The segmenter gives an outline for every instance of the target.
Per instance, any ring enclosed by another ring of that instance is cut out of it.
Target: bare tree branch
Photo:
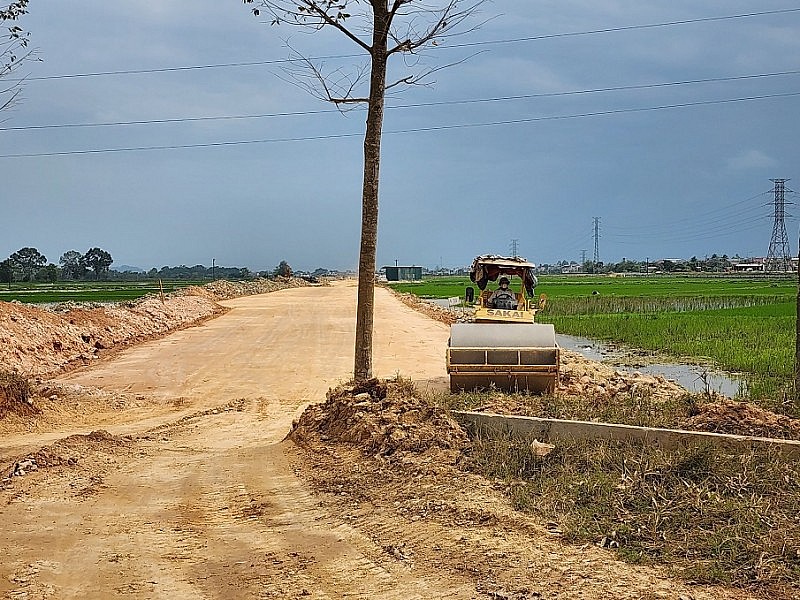
[[[354,0],[342,0],[338,2],[333,2],[326,0],[261,0],[258,4],[272,17],[271,25],[285,24],[295,26],[308,27],[319,31],[327,25],[336,29],[369,53],[370,45],[361,39],[343,24],[353,16],[347,12],[347,6]],[[260,8],[251,9],[255,15],[259,16]],[[247,4],[257,3],[253,0],[242,0]]]
[[[439,6],[424,0],[391,0],[387,9],[387,0],[242,0],[247,4],[256,4],[253,13],[260,16],[262,10],[271,17],[271,23],[310,28],[316,32],[327,27],[339,31],[370,55],[374,52],[374,40],[368,41],[374,28],[372,17],[376,10],[386,10],[385,36],[387,41],[391,41],[391,48],[386,51],[385,58],[398,53],[406,57],[416,55],[421,48],[439,46],[448,38],[471,31],[476,27],[463,28],[466,20],[471,17],[486,0],[448,0]],[[360,89],[367,83],[367,69],[362,65],[352,67],[349,75],[342,69],[327,70],[324,64],[315,64],[303,54],[292,48],[293,57],[303,68],[284,68],[288,77],[282,79],[302,89],[316,98],[339,105],[367,102],[369,96]],[[472,56],[435,68],[425,68],[398,78],[386,88],[397,89],[403,86],[433,85],[430,77],[433,73],[468,60]],[[420,65],[412,66],[405,60],[405,68],[416,71]]]
[[[478,0],[466,6],[462,0],[450,0],[446,6],[438,9],[430,8],[417,8],[409,11],[402,16],[408,17],[404,36],[393,31],[392,38],[396,45],[388,51],[390,55],[399,52],[410,52],[430,44],[435,45],[441,44],[444,39],[457,35],[462,35],[475,29],[478,25],[464,30],[460,29],[465,20],[473,16],[484,0]],[[416,28],[419,20],[425,20],[429,23],[421,29]],[[435,18],[434,23],[430,23],[431,16]]]
[[[354,67],[355,73],[351,74],[340,68],[325,73],[324,63],[315,64],[309,59],[298,52],[287,43],[292,52],[293,62],[298,62],[302,64],[302,68],[296,69],[289,67],[284,68],[289,77],[281,79],[305,91],[314,97],[338,105],[363,103],[369,99],[354,96],[354,89],[363,82],[368,71],[368,65],[361,65]]]
[[[0,50],[0,79],[6,77],[20,67],[23,62],[33,56],[33,51],[28,48],[29,34],[16,24],[13,24],[7,28],[8,33],[1,37]],[[28,0],[16,0],[0,10],[0,24],[16,21],[27,12]],[[0,111],[6,110],[16,103],[21,93],[22,80],[18,80],[8,87],[0,91]]]

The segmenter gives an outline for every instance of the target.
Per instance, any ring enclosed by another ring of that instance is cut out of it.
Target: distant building
[[[387,281],[416,280],[422,280],[422,266],[387,266],[383,268],[385,271]]]
[[[741,262],[733,264],[733,270],[739,272],[766,272],[767,260],[763,257],[751,258],[746,262]],[[789,269],[796,272],[798,268],[798,257],[789,257]]]
[[[734,271],[741,272],[764,272],[764,262],[751,262],[749,263],[737,263],[733,265]]]

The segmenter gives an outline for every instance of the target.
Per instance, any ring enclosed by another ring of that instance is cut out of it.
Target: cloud
[[[733,157],[728,160],[728,168],[733,170],[750,169],[757,169],[776,166],[779,163],[762,151],[756,149],[752,149],[741,153]]]

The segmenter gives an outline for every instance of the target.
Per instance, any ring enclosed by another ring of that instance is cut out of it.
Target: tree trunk
[[[358,292],[354,368],[354,380],[363,381],[372,377],[372,349],[374,314],[374,292],[378,220],[378,200],[380,152],[383,119],[387,56],[387,35],[389,23],[389,15],[385,1],[373,1],[374,20],[369,100],[364,145],[364,170],[362,194],[362,223],[358,277]]]

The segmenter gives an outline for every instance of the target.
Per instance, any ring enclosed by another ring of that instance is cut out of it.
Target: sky
[[[393,88],[387,99],[381,165],[378,265],[465,266],[478,254],[519,254],[538,264],[595,258],[608,262],[718,255],[766,256],[775,225],[773,179],[787,179],[785,226],[792,253],[797,254],[800,172],[800,3],[788,1],[497,0],[484,3],[459,34],[415,56],[393,56],[389,80],[437,67],[429,85]],[[361,108],[342,113],[298,86],[287,59],[302,53],[335,77],[366,63],[357,45],[336,31],[311,32],[270,23],[239,0],[130,0],[125,2],[34,0],[21,22],[37,55],[12,76],[26,76],[16,105],[0,113],[0,259],[26,246],[36,247],[56,265],[63,252],[98,246],[112,254],[115,264],[144,268],[196,264],[270,269],[284,259],[296,270],[355,269],[358,261],[365,111]]]

